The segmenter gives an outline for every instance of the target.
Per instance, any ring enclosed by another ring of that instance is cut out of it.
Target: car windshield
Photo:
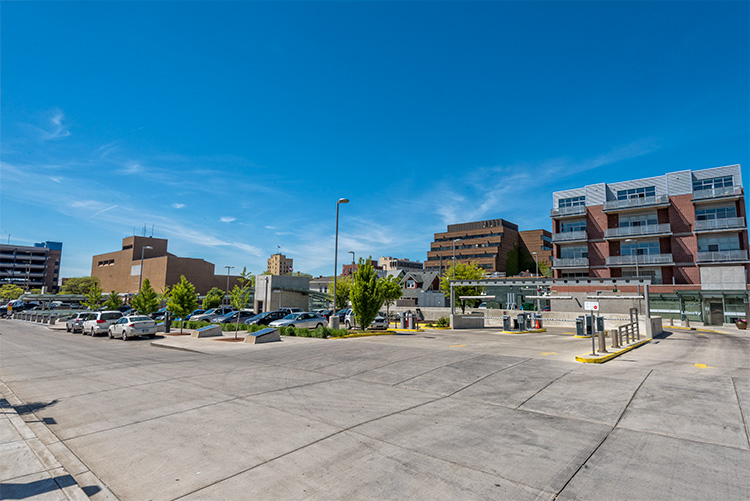
[[[113,312],[111,313],[103,313],[100,317],[104,320],[109,320],[118,319],[122,316],[119,312],[115,313]]]
[[[132,322],[136,322],[136,321],[140,322],[141,321],[152,321],[152,319],[146,316],[136,316],[134,317],[130,317],[130,321]]]
[[[285,320],[293,320],[298,318],[300,314],[298,313],[293,313],[284,317]]]
[[[216,310],[214,309],[210,309],[206,311],[205,310],[204,314],[211,314]]]

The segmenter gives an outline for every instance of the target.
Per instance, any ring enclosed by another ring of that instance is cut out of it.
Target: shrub
[[[448,317],[443,316],[438,319],[437,324],[438,327],[449,327],[450,325],[450,321]]]

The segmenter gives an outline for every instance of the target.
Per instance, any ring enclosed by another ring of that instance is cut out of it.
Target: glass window
[[[562,259],[583,258],[588,258],[588,246],[561,246],[560,251]]]
[[[640,214],[625,216],[621,216],[619,219],[619,227],[623,228],[626,227],[634,227],[641,226],[654,225],[658,224],[658,218],[656,213],[650,213],[646,214]]]
[[[561,222],[561,233],[580,231],[586,231],[586,222],[585,218],[580,220],[566,221]]]
[[[656,197],[655,186],[651,186],[647,187],[636,188],[624,190],[618,190],[617,195],[617,200],[627,200],[633,198],[637,198]]]
[[[693,181],[693,190],[696,191],[717,188],[729,187],[733,186],[733,176],[724,176],[722,177],[712,178],[708,179],[696,180]]]
[[[621,247],[621,256],[644,255],[656,255],[660,254],[660,246],[658,240],[653,240],[651,241],[625,242],[624,241]]]
[[[559,208],[571,207],[580,206],[585,206],[585,196],[579,196],[577,197],[573,197],[561,199],[559,200],[558,205]]]
[[[736,250],[740,250],[739,235],[714,235],[698,238],[698,252],[716,252]]]
[[[696,209],[696,220],[708,220],[732,218],[737,217],[736,207],[733,205],[725,206],[707,207]]]

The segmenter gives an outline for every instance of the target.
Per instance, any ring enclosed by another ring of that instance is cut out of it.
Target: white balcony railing
[[[587,267],[589,266],[589,258],[554,258],[553,261],[553,268]]]
[[[745,218],[735,217],[705,220],[695,220],[695,231],[706,231],[726,229],[741,229],[746,227]]]
[[[715,188],[693,191],[693,200],[697,200],[717,198],[740,196],[742,193],[742,188],[739,186],[729,186],[727,187]]]
[[[608,201],[604,203],[603,208],[604,211],[610,211],[659,205],[669,205],[669,198],[665,195],[658,195],[660,196],[644,197],[634,197],[624,200],[618,200]]]
[[[586,215],[586,207],[582,205],[581,206],[565,207],[559,208],[555,208],[551,209],[551,217],[560,217],[567,216]]]
[[[581,231],[571,231],[559,233],[552,234],[552,242],[555,243],[577,241],[588,240],[587,231],[583,230]]]
[[[673,258],[671,253],[666,254],[652,254],[634,255],[612,256],[606,258],[606,263],[609,266],[624,265],[636,265],[636,259],[638,265],[648,265],[669,264],[673,262]]]
[[[727,251],[714,251],[698,252],[696,258],[696,262],[723,262],[748,261],[748,250],[729,250]]]
[[[671,234],[671,226],[669,223],[655,224],[638,226],[634,226],[605,229],[605,238],[629,237],[634,236],[642,236],[664,234]]]

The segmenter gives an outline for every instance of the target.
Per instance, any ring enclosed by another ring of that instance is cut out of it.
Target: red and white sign
[[[595,301],[585,301],[584,304],[584,309],[588,311],[598,311],[599,309],[599,302]]]

